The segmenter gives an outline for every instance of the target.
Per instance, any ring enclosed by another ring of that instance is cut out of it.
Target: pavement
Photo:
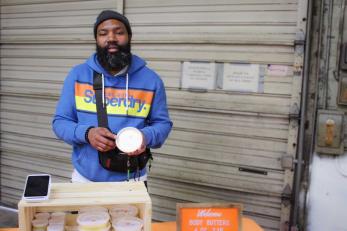
[[[12,208],[9,208],[4,206],[0,206],[0,228],[18,227],[18,211]]]

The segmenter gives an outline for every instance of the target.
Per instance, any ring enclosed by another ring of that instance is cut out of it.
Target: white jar
[[[118,149],[125,153],[128,153],[133,152],[140,148],[143,142],[143,136],[141,131],[134,127],[125,127],[118,132],[116,138],[116,144]]]
[[[45,231],[48,225],[48,220],[46,219],[36,219],[32,220],[32,223],[33,231]]]
[[[115,231],[142,231],[144,224],[143,220],[136,217],[122,217],[115,220],[114,220],[112,225]]]
[[[64,212],[55,212],[51,213],[51,218],[60,217],[64,217],[65,219],[66,213]]]
[[[37,219],[39,219],[46,220],[44,219],[48,220],[50,218],[50,214],[47,212],[40,212],[42,213],[37,213],[33,216]]]
[[[113,220],[114,219],[119,218],[119,217],[130,216],[136,217],[138,213],[138,209],[136,206],[127,204],[123,204],[125,205],[116,205],[111,208],[110,209],[110,214]]]
[[[51,224],[47,226],[47,231],[64,231],[64,225],[60,224]]]
[[[85,213],[79,214],[77,218],[77,222],[79,226],[79,230],[83,231],[86,230],[91,230],[96,231],[109,229],[110,228],[109,219],[109,214],[105,212],[87,212]]]

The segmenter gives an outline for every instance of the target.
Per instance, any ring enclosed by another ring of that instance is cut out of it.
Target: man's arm
[[[115,148],[115,136],[108,129],[99,127],[94,128],[92,122],[86,124],[82,124],[78,121],[76,108],[75,101],[75,77],[72,70],[67,77],[64,82],[63,88],[61,94],[60,99],[57,105],[55,115],[53,119],[53,129],[56,135],[67,143],[72,145],[77,144],[88,143],[96,149],[100,151],[105,152]]]
[[[55,114],[53,120],[52,124],[53,126],[53,130],[57,136],[59,138],[63,140],[67,143],[72,145],[77,144],[86,143],[85,136],[86,130],[92,125],[84,124],[79,124],[77,120],[77,115],[75,103],[75,82],[74,69],[68,75],[64,82],[59,101],[58,101]]]
[[[161,79],[157,84],[157,89],[156,87],[154,98],[151,107],[151,111],[148,120],[147,126],[141,130],[144,135],[147,147],[152,148],[158,148],[162,146],[168,136],[170,132],[172,127],[172,123],[169,117],[166,97],[165,88]]]

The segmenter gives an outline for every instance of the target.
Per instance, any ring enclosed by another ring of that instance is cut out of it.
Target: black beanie
[[[125,26],[127,30],[129,36],[129,40],[131,39],[132,35],[132,33],[129,21],[128,20],[125,16],[117,12],[110,10],[103,10],[98,16],[94,25],[94,36],[96,40],[97,34],[97,27],[104,21],[111,19],[115,19],[123,23]]]

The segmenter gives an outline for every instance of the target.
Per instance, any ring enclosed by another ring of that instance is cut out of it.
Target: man
[[[158,75],[146,66],[145,61],[135,55],[131,54],[131,43],[132,31],[128,19],[124,16],[116,12],[108,10],[100,13],[96,20],[94,27],[94,34],[96,41],[96,52],[84,63],[73,68],[65,79],[64,84],[53,121],[53,129],[56,135],[67,143],[73,146],[72,162],[75,169],[72,175],[72,182],[105,181],[123,181],[135,178],[136,173],[140,180],[147,181],[146,167],[137,172],[131,172],[130,177],[128,172],[119,172],[107,169],[99,163],[99,154],[111,152],[117,148],[115,141],[116,135],[123,127],[135,127],[141,131],[143,138],[142,146],[127,155],[132,156],[137,156],[145,152],[147,148],[158,148],[164,143],[172,127],[172,123],[169,117],[164,86],[162,81]],[[95,91],[93,89],[93,77],[96,72],[102,80],[102,104],[106,105],[108,122],[108,128],[98,127],[98,121],[96,109]]]

